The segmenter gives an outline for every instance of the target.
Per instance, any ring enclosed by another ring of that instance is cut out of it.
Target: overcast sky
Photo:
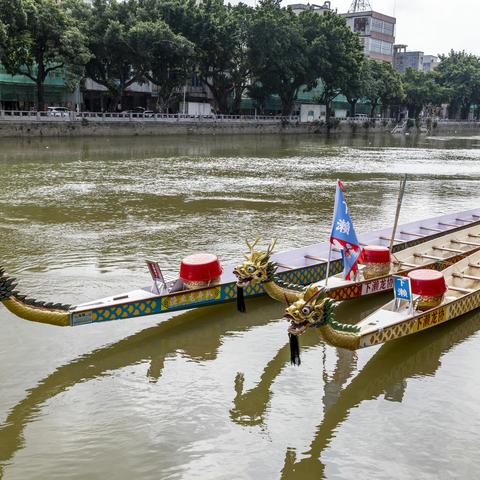
[[[480,0],[370,0],[370,4],[373,10],[397,17],[396,43],[408,44],[408,50],[420,50],[427,54],[447,53],[450,49],[461,50],[480,55]],[[332,8],[337,8],[339,13],[345,13],[350,7],[352,0],[331,0]],[[283,5],[294,3],[306,3],[323,4],[323,0],[283,0]],[[246,3],[253,5],[255,0],[242,0]]]

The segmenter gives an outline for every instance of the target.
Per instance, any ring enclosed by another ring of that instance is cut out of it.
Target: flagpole
[[[400,188],[397,201],[397,207],[396,212],[392,234],[389,247],[390,254],[392,253],[396,232],[398,224],[399,216],[406,184],[407,179],[407,175],[406,173],[400,181]]]
[[[326,273],[325,286],[326,288],[328,285],[329,274],[330,268],[331,259],[332,243],[331,236],[330,235],[329,244],[329,249],[327,265]],[[335,195],[334,209],[333,218],[335,217],[335,213],[336,199],[337,188],[339,188],[339,179],[337,178],[336,186]]]
[[[325,287],[327,287],[328,283],[329,273],[330,269],[331,257],[332,244],[333,243],[329,242],[330,244],[329,249],[327,266],[326,273]]]

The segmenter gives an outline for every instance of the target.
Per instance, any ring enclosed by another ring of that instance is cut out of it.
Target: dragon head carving
[[[277,241],[273,239],[266,251],[257,251],[253,250],[260,240],[258,236],[252,244],[247,239],[246,243],[249,250],[249,254],[244,254],[245,260],[242,264],[236,266],[233,271],[237,278],[237,287],[244,287],[272,280],[277,268],[276,263],[269,261]]]
[[[315,285],[310,285],[303,293],[298,300],[293,303],[286,309],[284,317],[290,322],[289,333],[297,336],[303,333],[309,326],[320,326],[330,322],[333,318],[334,301],[326,297],[325,289]]]

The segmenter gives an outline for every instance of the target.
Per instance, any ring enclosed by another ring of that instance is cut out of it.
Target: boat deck
[[[452,232],[469,226],[480,225],[480,208],[462,212],[458,212],[424,220],[406,223],[398,226],[394,246],[394,251],[409,247],[445,233]],[[278,264],[278,273],[312,268],[327,262],[329,247],[328,241],[284,252],[274,253],[271,259]],[[152,286],[148,286],[133,291],[77,305],[72,309],[72,313],[81,312],[92,309],[113,306],[123,303],[128,303],[154,299],[176,295],[177,293],[154,292]],[[361,245],[371,244],[389,246],[392,228],[387,228],[358,234],[358,238]],[[233,273],[233,269],[237,264],[225,264],[223,268],[223,272],[219,285],[235,284],[236,278]],[[332,247],[332,263],[341,258],[340,250]]]

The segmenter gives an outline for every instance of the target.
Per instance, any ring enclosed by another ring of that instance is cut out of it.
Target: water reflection
[[[321,460],[322,452],[328,447],[338,428],[348,417],[350,411],[364,401],[373,399],[383,394],[386,400],[402,402],[407,380],[414,377],[433,376],[441,364],[440,360],[442,356],[477,332],[479,328],[480,313],[475,313],[424,332],[400,339],[386,344],[379,349],[345,389],[341,391],[335,403],[326,406],[323,419],[307,452],[301,452],[306,457],[297,461],[294,449],[287,449],[281,476],[285,480],[298,479],[307,480],[324,478],[325,466]]]
[[[246,331],[254,326],[265,325],[276,320],[270,320],[282,313],[277,304],[271,302],[267,303],[261,299],[249,300],[249,315],[238,314],[231,304],[222,305],[193,310],[172,318],[161,324],[142,331],[111,345],[101,348],[83,356],[59,368],[53,373],[39,382],[37,386],[29,391],[27,396],[10,410],[5,422],[0,428],[0,479],[3,468],[18,450],[24,446],[23,430],[36,416],[46,401],[77,384],[89,381],[101,376],[110,375],[112,371],[147,361],[151,363],[148,372],[149,381],[155,382],[160,378],[166,359],[175,356],[178,352],[194,361],[210,361],[216,359],[224,338]]]

